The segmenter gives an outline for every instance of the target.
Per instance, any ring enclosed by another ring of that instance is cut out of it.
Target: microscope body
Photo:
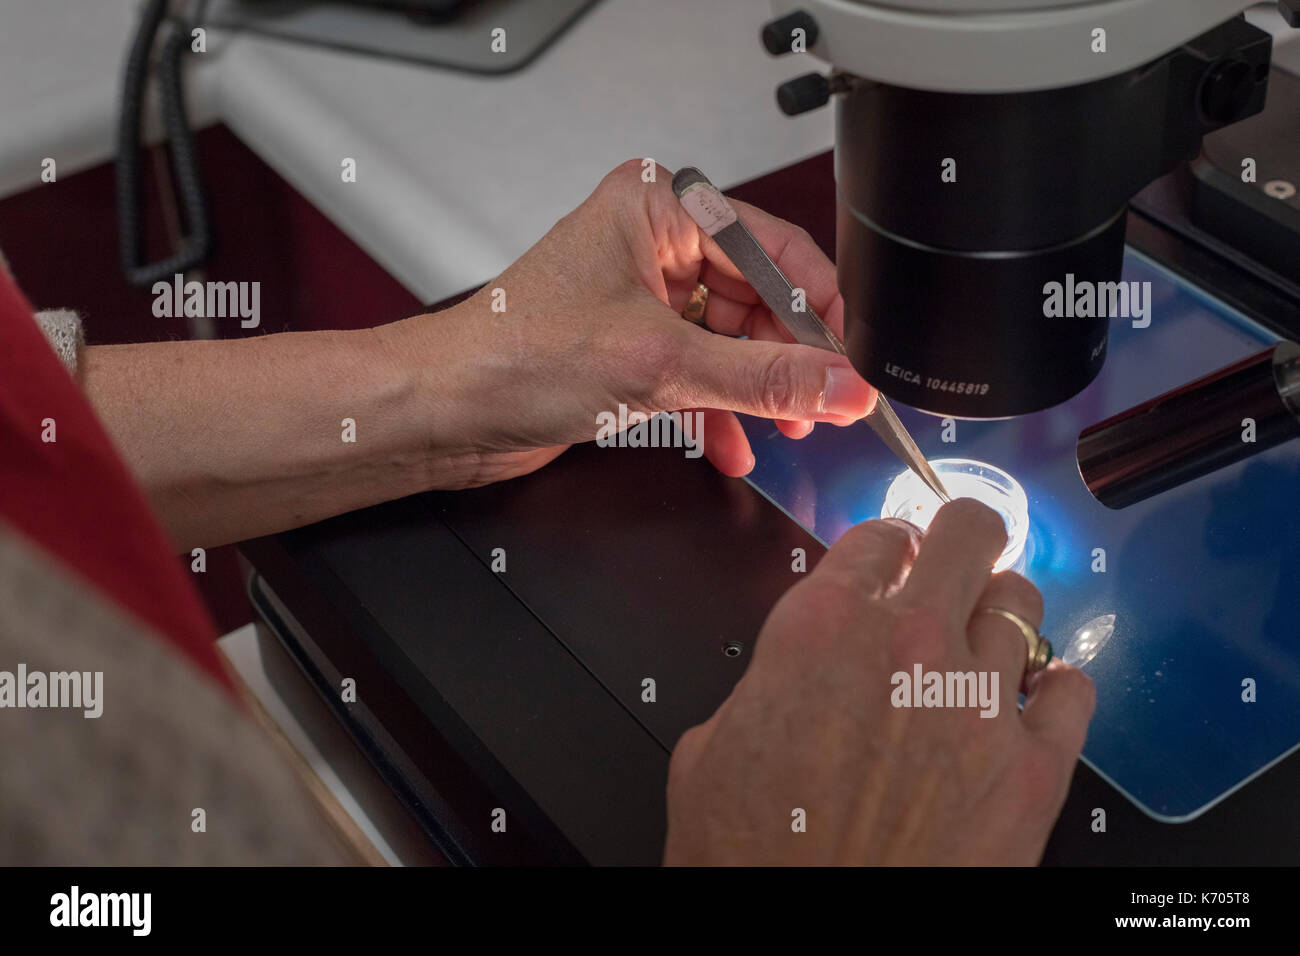
[[[833,64],[832,73],[798,76],[777,90],[780,107],[792,115],[836,99],[837,270],[845,305],[845,345],[857,370],[887,396],[936,415],[979,419],[1002,418],[1046,409],[1072,398],[1095,378],[1105,362],[1110,319],[1129,319],[1141,293],[1121,283],[1127,204],[1147,184],[1200,154],[1202,136],[1262,111],[1266,99],[1272,36],[1245,21],[1243,0],[800,0],[776,0],[762,40],[772,54],[805,50]],[[1094,497],[1120,508],[1300,434],[1300,361],[1293,343],[1284,343],[1085,430],[1077,447],[1081,474]],[[1292,26],[1300,26],[1300,0],[1280,0],[1278,8]],[[1247,423],[1258,423],[1263,441],[1241,440]]]
[[[1069,0],[890,0],[888,5],[850,0],[773,3],[785,15],[763,34],[770,51],[785,31],[801,29],[809,51],[837,68],[823,84],[836,96],[837,269],[845,306],[845,345],[858,371],[890,397],[939,416],[998,419],[1049,408],[1072,397],[1091,382],[1104,364],[1112,303],[1118,302],[1128,200],[1147,184],[1198,153],[1202,136],[1264,108],[1272,38],[1237,15],[1249,4],[1235,0],[1142,0],[1082,4]],[[826,101],[811,78],[800,76],[778,101],[797,110]],[[1066,286],[1087,292],[1062,311],[1052,299]]]

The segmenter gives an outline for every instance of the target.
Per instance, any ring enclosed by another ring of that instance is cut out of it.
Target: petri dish
[[[1029,524],[1027,496],[1019,483],[1008,473],[990,464],[971,459],[954,459],[929,461],[952,498],[969,497],[980,501],[1000,514],[1007,528],[1008,539],[1006,547],[994,566],[994,570],[1022,569]],[[909,470],[898,475],[888,487],[880,517],[902,518],[924,529],[928,527],[942,502],[915,473]]]

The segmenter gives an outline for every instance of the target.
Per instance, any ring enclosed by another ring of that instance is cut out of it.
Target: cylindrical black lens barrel
[[[1000,418],[1037,411],[1064,402],[1087,386],[1101,370],[1106,356],[1109,319],[1105,316],[1044,315],[1045,285],[1092,282],[1094,288],[1120,278],[1126,222],[1121,210],[1098,230],[1057,247],[1040,252],[989,257],[923,247],[886,234],[842,208],[837,237],[840,288],[846,303],[845,342],[848,355],[866,379],[890,397],[931,413],[966,418]],[[847,303],[865,303],[866,312],[851,312]]]
[[[1090,492],[1104,505],[1118,510],[1300,436],[1300,345],[1286,341],[1155,398],[1084,430],[1077,442],[1079,472]]]
[[[864,377],[890,397],[931,413],[973,418],[998,418],[1038,411],[1063,402],[1088,385],[1103,367],[1109,319],[1099,308],[1049,310],[1049,283],[1099,286],[1121,280],[1127,202],[1136,190],[1185,156],[1200,138],[1196,121],[1169,119],[1178,74],[1164,60],[1140,70],[1062,89],[996,94],[955,94],[908,89],[863,79],[837,99],[836,167],[838,280],[845,303],[845,342],[850,358]]]

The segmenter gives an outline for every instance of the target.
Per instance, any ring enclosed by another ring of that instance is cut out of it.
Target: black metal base
[[[825,550],[759,493],[669,449],[607,450],[576,447],[538,474],[480,490],[406,499],[242,546],[266,584],[312,637],[308,648],[277,620],[274,628],[437,845],[463,864],[656,864],[662,852],[668,758],[678,735],[716,709],[747,665],[752,641],[771,606],[791,583],[790,549],[804,546],[812,566]],[[1300,756],[1294,754],[1194,821],[1178,825],[1156,822],[1081,762],[1044,859],[1048,864],[1294,864],[1300,851],[1300,818],[1288,810],[1300,785]],[[356,677],[361,708],[338,703],[338,675]],[[496,546],[507,551],[507,573],[489,570]],[[507,833],[491,831],[491,812],[507,809]],[[641,700],[643,678],[656,679],[656,703]],[[1106,809],[1107,833],[1093,832],[1093,809]],[[739,658],[722,652],[729,639],[744,642]]]

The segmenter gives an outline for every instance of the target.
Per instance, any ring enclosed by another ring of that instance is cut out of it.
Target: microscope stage
[[[1300,744],[1300,546],[1294,498],[1300,487],[1300,449],[1291,442],[1123,510],[1111,511],[1091,497],[1078,475],[1074,444],[1082,428],[1277,341],[1269,332],[1131,250],[1126,254],[1124,279],[1150,283],[1150,323],[1112,320],[1108,359],[1099,377],[1075,398],[1048,411],[1001,421],[955,421],[934,417],[895,403],[900,416],[929,458],[970,458],[1002,469],[1019,481],[1028,497],[1029,525],[1022,570],[1042,591],[1047,606],[1043,629],[1060,657],[1082,666],[1098,686],[1098,704],[1084,751],[1085,760],[1151,816],[1174,823],[1196,816]],[[758,464],[749,479],[753,485],[823,543],[831,546],[852,524],[880,516],[888,487],[902,468],[867,428],[821,425],[805,440],[786,440],[767,422],[745,419]]]

